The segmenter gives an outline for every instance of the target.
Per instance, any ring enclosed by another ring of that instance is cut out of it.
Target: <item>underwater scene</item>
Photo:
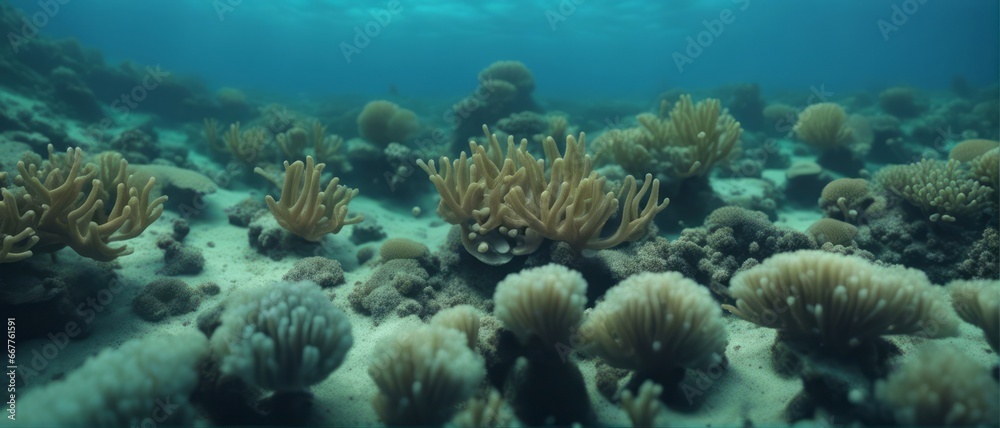
[[[467,2],[450,0],[0,0],[0,311],[6,325],[4,427],[393,426],[508,427],[774,427],[999,426],[1000,413],[1000,3],[994,0],[697,0],[650,1],[523,0]]]

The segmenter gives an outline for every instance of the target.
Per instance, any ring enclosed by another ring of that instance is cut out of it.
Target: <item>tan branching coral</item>
[[[952,222],[959,218],[975,219],[982,214],[990,198],[994,192],[990,187],[982,185],[974,174],[964,167],[960,161],[953,159],[946,162],[930,159],[922,159],[919,163],[886,166],[876,174],[877,181],[890,191],[929,214],[929,220]]]
[[[736,306],[722,305],[726,310],[750,322],[780,330],[785,338],[812,341],[839,351],[845,351],[882,335],[909,334],[935,338],[953,335],[957,330],[957,318],[939,289],[933,286],[924,273],[913,269],[875,265],[861,258],[813,250],[801,250],[772,256],[759,265],[734,276],[729,289],[736,302]]]
[[[241,132],[241,124],[238,122],[231,125],[223,137],[227,149],[235,159],[247,165],[255,165],[259,161],[268,139],[267,132],[262,128],[252,128]]]
[[[848,117],[843,108],[834,103],[819,103],[808,106],[800,113],[797,123],[793,126],[793,131],[798,139],[821,150],[828,150],[845,146],[853,142],[855,138],[851,129],[848,125]]]
[[[610,154],[613,160],[631,173],[660,172],[671,178],[683,178],[707,175],[715,165],[723,164],[740,153],[742,130],[740,124],[721,105],[719,99],[706,99],[695,104],[689,95],[682,95],[672,109],[667,101],[662,101],[659,115],[646,113],[636,117],[640,127],[620,130],[612,130],[602,135],[600,142],[601,152]]]
[[[506,152],[502,150],[498,139],[484,126],[488,139],[489,149],[470,140],[471,160],[464,151],[455,161],[441,157],[442,172],[438,171],[434,162],[418,161],[418,165],[427,173],[441,195],[437,213],[449,223],[460,225],[463,230],[463,242],[470,253],[491,264],[503,264],[514,255],[529,254],[537,249],[543,238],[565,242],[576,251],[605,249],[641,237],[656,214],[666,207],[670,200],[659,201],[659,181],[647,175],[640,189],[632,176],[627,177],[617,196],[612,192],[604,193],[605,178],[594,172],[591,158],[586,153],[585,135],[581,133],[579,138],[567,137],[565,153],[561,153],[551,136],[543,144],[546,161],[538,160],[528,151],[526,138],[517,146],[512,136],[508,138]],[[605,225],[619,211],[618,228],[611,235],[601,236]],[[641,199],[649,192],[645,206],[641,206]],[[620,211],[619,201],[625,202]],[[515,241],[513,247],[507,239]]]
[[[725,110],[721,109],[721,102],[716,99],[707,99],[694,104],[689,95],[682,95],[669,114],[670,119],[666,129],[666,138],[673,150],[666,151],[673,156],[670,163],[674,170],[673,177],[705,176],[715,164],[727,161],[738,153],[742,130],[739,122]]]
[[[621,406],[632,422],[632,427],[651,427],[664,426],[662,417],[665,407],[659,398],[663,391],[663,387],[649,380],[643,382],[638,391],[638,395],[634,395],[628,390],[623,391],[621,397]]]
[[[307,156],[305,163],[298,161],[291,164],[284,162],[286,173],[282,186],[275,182],[282,190],[279,201],[268,195],[266,201],[273,216],[281,226],[290,232],[307,240],[317,242],[328,233],[338,233],[343,226],[359,223],[364,219],[361,215],[348,218],[348,205],[352,198],[358,194],[358,190],[339,185],[339,178],[335,177],[323,189],[319,183],[325,164],[316,164],[311,156]],[[272,179],[262,168],[256,168],[255,172],[269,179]]]
[[[337,135],[326,136],[326,126],[317,120],[313,120],[308,123],[293,127],[287,131],[276,135],[278,146],[287,158],[300,158],[306,154],[306,150],[311,146],[313,154],[317,161],[324,163],[333,162],[339,162],[343,160],[343,156],[340,152],[343,142],[343,138]]]
[[[0,248],[0,262],[13,262],[29,257],[36,251],[51,252],[68,246],[81,255],[99,261],[109,261],[132,252],[127,245],[114,246],[111,244],[138,236],[161,215],[166,196],[150,200],[150,193],[155,183],[155,179],[150,179],[140,187],[135,186],[133,177],[126,175],[127,162],[119,156],[110,159],[117,160],[116,164],[105,159],[103,170],[95,164],[83,164],[83,153],[81,149],[68,149],[65,155],[57,155],[49,145],[49,161],[42,166],[18,162],[19,175],[14,181],[25,188],[21,203],[12,191],[3,189],[0,205],[0,233],[4,245]],[[106,204],[111,204],[110,209],[105,209]]]
[[[31,226],[35,223],[35,213],[31,210],[22,213],[18,206],[16,197],[5,188],[0,190],[3,199],[0,199],[0,239],[0,263],[7,263],[19,261],[33,256],[31,249],[39,240]]]

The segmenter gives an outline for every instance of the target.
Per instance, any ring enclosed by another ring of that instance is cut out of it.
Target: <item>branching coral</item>
[[[42,166],[18,162],[19,175],[14,182],[25,187],[25,193],[20,204],[13,193],[4,188],[0,211],[0,236],[4,245],[0,248],[0,262],[13,262],[29,257],[33,251],[54,251],[68,246],[81,255],[99,261],[109,261],[132,252],[126,245],[112,246],[114,242],[128,240],[139,235],[161,215],[166,196],[150,200],[150,193],[155,183],[155,179],[149,179],[141,188],[135,186],[133,177],[126,175],[127,162],[119,157],[117,164],[112,166],[114,172],[103,171],[96,165],[83,163],[82,149],[68,149],[65,156],[56,155],[49,145],[49,161]],[[107,204],[111,204],[110,210],[104,210]],[[102,182],[99,176],[111,183]]]
[[[726,161],[738,153],[742,131],[739,123],[726,111],[721,109],[720,100],[710,98],[693,105],[690,95],[682,95],[669,114],[670,120],[666,129],[666,137],[673,149],[666,152],[672,157],[670,164],[673,168],[675,177],[705,176],[715,164]]]
[[[610,131],[601,137],[602,149],[610,154],[615,161],[631,173],[660,172],[672,178],[682,178],[707,175],[715,165],[725,163],[740,152],[742,131],[739,123],[725,110],[717,99],[707,99],[694,104],[689,95],[683,95],[668,113],[669,103],[662,101],[659,115],[643,114],[636,117],[641,127]]]
[[[268,140],[267,132],[262,128],[252,128],[243,132],[239,122],[231,125],[223,137],[227,149],[235,159],[247,165],[255,165],[260,159],[262,153]]]
[[[268,194],[266,201],[273,216],[281,226],[290,232],[307,240],[317,242],[326,234],[339,232],[343,226],[358,223],[364,219],[361,215],[348,218],[348,205],[352,198],[358,194],[358,190],[339,185],[339,178],[335,177],[321,191],[320,180],[325,164],[315,164],[311,156],[307,156],[305,163],[298,161],[291,164],[284,162],[286,173],[279,202]],[[264,170],[256,167],[255,172],[270,179]]]
[[[898,334],[915,334],[926,337],[947,337],[957,332],[957,318],[943,297],[922,272],[911,269],[877,266],[861,258],[811,250],[774,255],[759,265],[734,276],[729,289],[737,300],[735,306],[723,305],[725,309],[742,318],[762,326],[780,329],[785,338],[810,340],[839,351],[845,351],[881,335]]]
[[[970,171],[962,166],[962,162],[953,159],[946,162],[930,159],[923,159],[918,163],[888,166],[879,171],[876,176],[877,181],[892,192],[928,214],[931,221],[939,221],[953,222],[960,218],[975,219],[982,214],[993,192],[990,187],[982,185]]]
[[[617,196],[613,192],[604,193],[605,178],[594,172],[591,158],[586,153],[585,136],[582,132],[579,139],[567,137],[565,153],[560,153],[555,141],[550,136],[544,143],[546,162],[536,159],[527,149],[527,139],[516,145],[512,136],[508,138],[506,155],[495,136],[484,126],[489,142],[489,149],[470,140],[471,160],[464,151],[455,162],[446,157],[441,158],[442,172],[438,171],[434,162],[418,161],[418,165],[427,172],[441,196],[437,214],[450,223],[460,225],[463,231],[463,242],[470,253],[491,264],[503,264],[514,255],[529,254],[537,249],[543,238],[565,242],[576,251],[605,249],[641,237],[656,214],[665,208],[670,200],[658,201],[659,181],[647,175],[641,188],[637,188],[636,180],[629,175]],[[605,225],[618,210],[620,200],[624,201],[617,228],[612,235],[601,236]],[[645,206],[640,208],[641,200],[649,191],[649,197]],[[514,248],[509,245],[508,238],[514,241]]]

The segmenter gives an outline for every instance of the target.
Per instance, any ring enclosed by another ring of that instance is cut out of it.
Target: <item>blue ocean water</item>
[[[101,49],[110,61],[129,60],[142,64],[159,64],[170,70],[199,75],[211,84],[291,94],[316,95],[349,92],[383,94],[391,84],[407,95],[451,97],[467,93],[476,72],[497,59],[521,60],[535,73],[539,96],[565,98],[605,97],[622,98],[641,97],[672,88],[696,89],[734,82],[758,82],[765,92],[781,88],[797,90],[820,84],[845,91],[905,84],[926,89],[946,87],[952,75],[961,74],[974,84],[995,82],[998,66],[998,1],[882,0],[836,2],[827,0],[711,0],[598,2],[593,0],[520,0],[500,2],[428,1],[339,1],[183,0],[171,1],[68,1],[43,31],[52,35],[76,37],[85,45]],[[352,45],[367,24],[371,41],[356,53],[345,54],[344,43]],[[29,12],[39,9],[37,0],[14,0],[14,4]],[[721,13],[732,17],[719,27]]]
[[[0,312],[7,321],[9,396],[5,416],[24,426],[443,426],[766,426],[998,426],[1000,420],[1000,127],[1000,2],[993,0],[518,0],[487,2],[416,0],[0,0],[0,239]]]

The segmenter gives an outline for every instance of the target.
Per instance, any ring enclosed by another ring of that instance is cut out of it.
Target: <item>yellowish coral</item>
[[[488,138],[489,149],[470,140],[471,160],[464,152],[454,161],[441,157],[442,172],[438,171],[434,162],[418,161],[418,165],[427,172],[441,196],[437,214],[450,223],[460,225],[463,230],[463,243],[472,255],[496,252],[507,254],[528,254],[537,249],[542,237],[567,243],[576,251],[605,249],[641,237],[656,214],[666,207],[670,200],[658,201],[659,181],[647,175],[641,188],[637,188],[636,180],[629,175],[617,196],[612,192],[604,193],[605,178],[594,172],[591,158],[586,153],[585,135],[581,133],[579,138],[567,137],[565,153],[561,153],[551,136],[543,144],[547,163],[536,159],[527,149],[527,139],[516,145],[512,136],[508,138],[506,153],[502,150],[498,139],[484,126]],[[619,223],[613,235],[601,236],[607,221],[618,211],[620,199],[624,201],[619,217]],[[502,256],[497,261],[482,256],[482,261],[499,265],[510,259]],[[507,246],[507,238],[516,241],[513,249]],[[649,191],[649,197],[644,207],[641,200]]]
[[[695,104],[689,95],[682,95],[671,110],[667,101],[662,101],[659,115],[643,114],[636,117],[640,127],[621,130],[613,130],[603,135],[600,142],[601,152],[610,154],[613,160],[631,173],[659,172],[673,178],[682,178],[707,175],[715,165],[725,163],[739,153],[741,146],[742,127],[721,105],[719,99],[706,99]]]
[[[903,364],[901,368],[883,381],[879,381],[875,387],[875,397],[890,410],[900,426],[996,426],[1000,420],[1000,389],[987,368],[981,366],[973,359],[954,347],[926,345],[916,352],[915,358]]]
[[[958,319],[937,288],[931,284],[924,273],[913,269],[875,265],[861,258],[813,250],[802,250],[797,252],[777,254],[759,265],[735,275],[731,281],[729,290],[736,301],[736,306],[722,305],[725,309],[742,318],[762,326],[779,329],[786,338],[810,340],[832,349],[842,351],[855,347],[880,335],[901,334],[914,334],[926,337],[947,337],[956,333]]]
[[[14,181],[24,187],[26,193],[21,202],[7,189],[2,190],[3,199],[0,203],[0,233],[3,245],[0,249],[0,262],[11,262],[30,257],[33,251],[54,251],[68,246],[81,255],[99,261],[109,261],[132,252],[127,245],[113,246],[112,243],[130,239],[139,235],[162,214],[165,196],[150,200],[150,193],[156,182],[151,178],[141,187],[135,186],[136,178],[126,175],[127,162],[119,156],[115,165],[106,164],[104,172],[96,165],[83,163],[82,149],[68,149],[65,155],[57,155],[50,144],[49,149],[49,161],[42,166],[18,162],[19,175]],[[111,183],[102,182],[98,175]],[[107,211],[104,206],[110,203],[111,207]]]
[[[956,280],[948,284],[954,308],[960,317],[967,322],[976,326],[983,330],[986,340],[995,351],[1000,351],[1000,280]]]
[[[797,123],[793,126],[793,131],[798,139],[812,146],[822,150],[827,150],[845,146],[853,142],[855,138],[851,129],[848,125],[847,115],[843,108],[834,103],[819,103],[808,106],[800,113]]]
[[[320,185],[321,174],[326,164],[316,164],[311,156],[307,156],[305,163],[298,161],[291,164],[284,162],[286,173],[279,202],[268,194],[266,201],[271,213],[280,225],[290,232],[307,240],[315,242],[330,233],[338,233],[343,226],[358,223],[364,219],[361,215],[348,218],[348,205],[352,198],[358,194],[358,190],[339,185],[339,178],[335,177],[323,189]],[[263,169],[256,167],[255,172],[270,179]]]
[[[971,170],[974,178],[978,178],[980,182],[989,186],[994,190],[994,194],[1000,191],[1000,147],[989,151],[975,158],[971,162]],[[997,200],[994,197],[994,202]]]
[[[268,139],[266,131],[262,128],[252,128],[241,132],[241,124],[238,122],[231,125],[223,137],[226,147],[233,157],[244,164],[252,166],[259,162]]]
[[[579,328],[582,349],[599,357],[612,367],[634,370],[662,379],[678,367],[702,369],[721,361],[727,342],[727,335],[721,312],[707,289],[676,272],[660,273],[642,273],[630,277],[608,290],[603,301],[591,310]]]
[[[959,143],[950,150],[949,155],[949,159],[955,159],[964,162],[968,162],[990,151],[1000,147],[1000,142],[982,139],[969,139]]]
[[[982,214],[993,192],[990,187],[982,185],[970,171],[962,166],[962,162],[952,159],[946,162],[930,159],[923,159],[919,162],[906,165],[893,165],[884,168],[877,173],[876,178],[879,183],[908,202],[929,214],[929,220],[952,222],[959,218],[976,218]]]
[[[366,104],[357,119],[359,133],[365,140],[381,146],[385,146],[392,142],[403,143],[411,135],[419,130],[419,121],[414,112],[403,108],[392,102],[383,100],[377,100]]]

